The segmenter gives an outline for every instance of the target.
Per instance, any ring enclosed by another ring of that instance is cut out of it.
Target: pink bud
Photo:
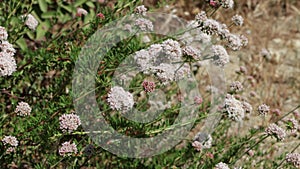
[[[102,19],[105,19],[105,17],[103,13],[98,13],[97,16],[98,17]]]
[[[196,104],[200,104],[204,101],[203,100],[201,97],[197,96],[195,96],[194,99],[194,103]]]

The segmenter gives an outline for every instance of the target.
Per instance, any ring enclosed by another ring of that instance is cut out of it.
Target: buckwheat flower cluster
[[[213,61],[212,61],[215,65],[223,67],[225,64],[229,62],[229,55],[228,55],[226,50],[223,46],[219,45],[214,45],[211,47],[211,51],[213,56]]]
[[[230,91],[235,92],[241,92],[243,89],[243,84],[242,86],[241,82],[237,81],[233,82],[230,84]]]
[[[30,115],[32,109],[31,108],[28,103],[24,102],[19,102],[15,110],[15,113],[17,113],[17,115],[22,116],[26,116]]]
[[[221,4],[223,8],[233,8],[234,4],[234,1],[232,0],[221,0]]]
[[[232,20],[234,24],[238,26],[242,26],[243,24],[244,19],[242,19],[244,18],[240,15],[237,14],[233,16],[231,20]]]
[[[7,40],[8,36],[8,34],[5,28],[5,27],[0,26],[0,41]]]
[[[139,19],[136,19],[134,24],[136,27],[137,25],[139,29],[143,31],[153,31],[153,24],[150,20],[142,18],[137,18]]]
[[[210,134],[206,134],[206,133],[199,132],[199,134],[198,132],[194,138],[192,145],[197,151],[201,151],[203,149],[207,149],[211,148],[212,144],[212,138]]]
[[[258,107],[258,111],[260,115],[264,116],[268,114],[270,110],[270,107],[268,105],[264,104],[263,104]]]
[[[293,133],[296,133],[299,128],[299,125],[297,120],[295,119],[289,119],[286,121],[292,125],[287,126],[291,129],[292,134]]]
[[[228,42],[227,46],[233,50],[236,51],[241,49],[242,46],[243,48],[243,43],[239,35],[232,34],[228,34],[227,36],[227,40]]]
[[[269,125],[268,128],[267,127],[265,131],[268,135],[273,136],[275,136],[277,139],[281,141],[284,140],[284,139],[286,135],[286,134],[285,130],[280,127],[277,125],[273,123]]]
[[[200,105],[201,103],[202,105],[203,99],[203,98],[199,96],[195,96],[194,99],[194,104]]]
[[[287,162],[292,164],[293,165],[297,168],[300,168],[300,154],[298,153],[290,153],[286,154],[286,160]]]
[[[236,99],[231,95],[228,94],[225,99],[224,101],[223,108],[223,112],[225,112],[227,114],[228,118],[233,120],[234,121],[242,121],[245,115],[245,111],[243,107],[243,105],[240,101]]]
[[[149,51],[144,49],[138,51],[136,51],[134,56],[134,60],[135,60],[138,67],[140,71],[146,72],[151,66],[152,65],[151,63],[153,59],[152,55],[150,55]]]
[[[147,8],[143,5],[139,6],[138,5],[135,9],[135,13],[138,14],[145,16],[146,16],[147,12]]]
[[[76,16],[81,17],[83,15],[87,15],[88,13],[85,9],[81,8],[77,8]]]
[[[195,60],[199,60],[201,56],[201,54],[200,50],[197,49],[191,46],[187,46],[182,49],[183,54],[191,57]]]
[[[253,109],[250,103],[249,103],[245,101],[242,102],[243,109],[244,109],[246,113],[250,113],[254,110]]]
[[[171,39],[169,39],[165,40],[162,44],[163,51],[167,56],[168,54],[167,58],[168,56],[170,60],[178,60],[182,55],[182,50],[180,46],[179,42],[176,41]]]
[[[151,68],[153,73],[155,73],[155,74],[160,81],[165,85],[169,83],[170,82],[174,81],[175,77],[175,73],[176,67],[174,65],[166,63],[162,63],[158,66],[155,66]]]
[[[108,95],[107,101],[110,105],[110,106],[113,110],[117,110],[122,112],[126,112],[133,108],[134,102],[133,97],[134,96],[130,93],[126,91],[121,87],[117,86],[115,86],[111,88],[111,90]]]
[[[213,35],[217,33],[221,28],[220,27],[220,23],[217,21],[213,19],[208,19],[204,21],[200,28],[202,32],[203,32],[209,35]]]
[[[202,11],[195,16],[195,20],[200,23],[202,23],[208,19],[207,16],[206,12],[204,11]]]
[[[25,25],[27,25],[29,29],[34,30],[36,30],[36,26],[37,27],[39,22],[38,22],[34,16],[30,14],[29,13],[26,17]]]
[[[246,36],[242,35],[240,35],[241,42],[243,47],[247,46],[248,44],[248,38]]]
[[[6,150],[6,154],[10,154],[14,152],[16,152],[16,147],[8,147]]]
[[[148,81],[143,81],[142,85],[144,89],[145,92],[150,93],[148,92],[153,92],[156,86],[154,82]]]
[[[0,77],[3,76],[8,76],[12,75],[13,72],[15,72],[17,67],[15,59],[13,57],[16,51],[15,50],[13,47],[14,46],[7,41],[8,34],[5,28],[0,26]]]
[[[75,143],[72,143],[71,145],[70,141],[68,142],[64,142],[60,148],[59,151],[59,155],[62,156],[69,156],[73,154],[74,153],[76,154],[78,150],[77,151],[77,147]]]
[[[77,129],[80,124],[81,126],[81,121],[78,115],[74,114],[63,114],[63,115],[59,117],[60,128],[63,132],[67,132],[70,133]]]
[[[225,163],[221,162],[217,164],[216,163],[215,169],[230,169],[228,165]]]
[[[3,144],[6,145],[8,144],[9,146],[16,147],[18,146],[18,139],[17,141],[16,137],[12,136],[5,136],[2,140]]]

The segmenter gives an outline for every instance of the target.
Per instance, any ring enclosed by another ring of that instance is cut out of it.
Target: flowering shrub
[[[259,5],[253,6],[252,2],[225,0],[187,1],[186,6],[193,5],[192,9],[179,8],[180,3],[172,1],[160,8],[153,2],[145,2],[143,6],[139,1],[124,0],[118,1],[78,1],[19,1],[13,0],[0,3],[0,108],[1,112],[0,147],[0,168],[196,168],[214,168],[218,169],[239,168],[300,168],[299,141],[299,93],[297,89],[297,77],[281,79],[280,72],[289,68],[277,69],[274,65],[290,65],[294,63],[286,58],[281,60],[282,54],[274,49],[255,44],[253,40],[260,41],[261,36],[257,36],[249,29],[250,17],[269,16],[255,12],[262,11]],[[161,11],[173,14],[153,17],[151,11]],[[187,128],[191,128],[186,136],[178,135],[177,130]],[[75,67],[83,74],[82,79],[76,79]],[[189,20],[182,23],[177,22],[180,14]],[[96,74],[91,74],[90,65],[97,65]],[[280,91],[273,91],[272,82],[279,85]],[[130,151],[136,158],[126,156],[128,150],[126,146],[131,147]],[[117,145],[125,145],[116,153],[112,153]],[[91,85],[93,90],[77,91]],[[297,6],[296,2],[290,2],[287,8]],[[106,38],[97,45],[100,34]],[[101,56],[100,62],[94,59],[93,54]],[[152,142],[156,136],[164,136],[156,142]],[[83,82],[79,88],[74,88],[74,84]],[[78,109],[75,105],[83,102],[83,106]],[[272,43],[280,43],[279,39],[272,39]],[[127,17],[134,18],[133,22],[126,21]],[[109,44],[111,48],[105,48],[101,44]],[[131,146],[129,138],[137,142]],[[175,146],[167,148],[172,142],[176,142]],[[266,26],[254,23],[255,27]],[[77,64],[78,59],[86,64]],[[286,82],[291,86],[285,89]],[[158,149],[156,153],[151,154],[154,149]],[[298,42],[291,41],[296,47]],[[109,30],[107,25],[114,25]],[[91,76],[94,81],[87,81]],[[256,2],[264,4],[273,2]],[[185,120],[182,124],[178,119]],[[169,31],[173,34],[163,34]]]

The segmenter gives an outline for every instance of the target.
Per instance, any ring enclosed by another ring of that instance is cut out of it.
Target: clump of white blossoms
[[[225,163],[221,162],[217,164],[216,163],[215,169],[230,169],[228,165]]]
[[[26,116],[30,115],[32,109],[31,108],[29,104],[25,102],[19,102],[15,110],[15,113],[17,113],[17,115],[22,116]]]
[[[77,8],[76,15],[76,16],[80,16],[79,17],[83,15],[87,15],[88,13],[85,9],[81,8]]]
[[[27,25],[29,29],[34,30],[36,30],[36,26],[37,27],[39,22],[37,20],[33,15],[29,14],[26,16],[25,26],[26,25]]]
[[[232,0],[222,0],[221,3],[222,7],[225,8],[233,8],[234,4],[234,1]]]
[[[197,151],[201,151],[203,149],[207,149],[211,148],[212,144],[212,138],[210,134],[206,134],[206,133],[199,132],[199,134],[198,132],[194,138],[192,145]]]
[[[300,168],[300,154],[298,153],[288,153],[286,156],[286,160],[287,162],[292,164],[293,165],[295,166],[293,167]]]
[[[8,144],[10,146],[17,147],[18,145],[18,139],[17,141],[16,137],[12,136],[5,136],[2,140],[3,144],[6,145]]]
[[[260,115],[264,116],[268,114],[270,110],[270,107],[268,105],[264,104],[263,104],[258,107],[258,111]]]
[[[242,86],[241,82],[237,81],[233,82],[230,84],[230,91],[233,92],[241,92],[243,89],[243,84]]]
[[[74,153],[76,154],[78,150],[77,151],[77,147],[75,143],[72,143],[72,144],[69,142],[65,142],[62,144],[62,148],[61,146],[59,150],[59,155],[62,156],[69,156],[73,154]]]
[[[231,20],[232,20],[234,24],[238,26],[242,26],[243,24],[244,19],[242,19],[244,18],[240,15],[237,14],[233,16]]]
[[[0,76],[8,76],[12,75],[12,73],[16,71],[17,67],[15,59],[7,53],[3,52],[0,52]]]
[[[179,59],[182,55],[182,50],[180,46],[179,42],[171,39],[166,39],[168,40],[165,40],[162,44],[163,51],[167,56],[170,60],[174,61],[175,59],[175,61]]]
[[[199,60],[201,56],[201,51],[191,46],[187,46],[182,49],[183,54],[191,57],[195,60]]]
[[[108,95],[107,101],[110,105],[110,106],[113,110],[117,110],[122,112],[126,112],[133,108],[134,103],[133,96],[130,92],[125,91],[122,87],[117,86],[113,86],[115,87],[112,87]]]
[[[1,41],[6,40],[7,40],[8,36],[8,34],[5,27],[0,26],[0,39]]]
[[[81,126],[81,121],[78,115],[74,114],[63,114],[63,115],[59,117],[60,129],[64,132],[68,132],[70,133],[77,129],[80,124]]]
[[[228,118],[232,119],[234,121],[242,121],[245,115],[245,110],[243,105],[242,102],[241,102],[233,97],[233,96],[228,94],[225,99],[222,107],[224,112],[227,114]]]
[[[137,26],[140,30],[145,31],[153,31],[153,24],[150,20],[142,18],[138,18],[137,20],[136,18],[134,25]]]
[[[286,133],[284,129],[283,129],[277,125],[273,123],[271,124],[270,124],[268,128],[267,127],[265,131],[268,135],[273,136],[275,136],[278,140],[282,141],[286,137]]]
[[[147,12],[147,8],[143,5],[139,6],[137,6],[134,11],[135,11],[136,14],[140,14],[141,15],[146,16]]]
[[[212,58],[213,56],[213,61],[212,61],[215,65],[223,67],[221,66],[223,66],[227,63],[229,62],[229,55],[228,55],[226,50],[223,46],[219,45],[213,45],[211,48],[212,56],[213,54]]]

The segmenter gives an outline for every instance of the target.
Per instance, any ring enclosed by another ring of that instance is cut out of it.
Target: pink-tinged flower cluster
[[[292,133],[296,133],[299,128],[299,125],[297,120],[295,119],[289,119],[286,121],[290,124],[288,124],[288,128],[292,130],[291,131]]]
[[[243,89],[243,84],[242,86],[241,82],[237,81],[233,82],[230,84],[230,91],[233,92],[241,92]]]
[[[16,61],[13,57],[16,51],[13,47],[14,46],[7,41],[8,34],[5,28],[0,26],[0,77],[3,76],[8,76],[12,75],[12,73],[16,71],[17,65],[16,66]]]
[[[26,25],[27,25],[29,29],[34,30],[36,30],[36,26],[37,27],[39,22],[37,20],[33,15],[29,14],[26,16],[25,26]]]
[[[212,61],[215,65],[223,67],[225,64],[229,62],[229,55],[228,55],[226,50],[223,46],[219,45],[213,45],[211,48],[212,55],[213,57],[213,61]]]
[[[137,6],[134,11],[135,11],[136,14],[140,14],[141,15],[146,16],[147,12],[147,8],[143,5],[139,6]]]
[[[153,24],[150,20],[142,18],[138,18],[137,20],[136,18],[134,25],[137,26],[140,30],[145,31],[153,31]]]
[[[0,26],[0,41],[7,40],[8,36],[8,34],[5,28],[5,27]]]
[[[213,142],[211,135],[204,133],[200,132],[198,133],[197,133],[192,144],[192,146],[196,149],[194,150],[200,151],[204,149],[208,149],[211,148],[212,144],[212,140]]]
[[[144,89],[145,92],[150,93],[148,92],[153,92],[155,88],[156,87],[155,82],[147,81],[143,81],[142,85]]]
[[[231,20],[232,20],[234,24],[238,26],[242,26],[244,21],[243,17],[240,15],[237,14],[233,16]]]
[[[64,142],[60,148],[59,151],[59,155],[62,156],[69,156],[73,154],[74,153],[76,154],[78,150],[77,151],[77,147],[75,143],[72,143],[71,145],[70,141],[68,142]]]
[[[268,128],[266,128],[265,132],[269,135],[271,136],[275,136],[278,140],[282,141],[286,137],[286,133],[284,129],[283,129],[277,125],[273,123],[269,125]]]
[[[298,153],[288,153],[286,156],[286,160],[287,162],[292,164],[293,165],[295,166],[293,167],[300,168],[300,154]]]
[[[195,16],[195,20],[200,23],[202,23],[208,19],[205,11],[202,11]]]
[[[18,145],[18,139],[17,141],[16,137],[12,136],[5,136],[2,140],[3,144],[5,145],[9,144],[9,146],[17,147]]]
[[[107,101],[110,105],[110,106],[113,110],[117,110],[122,112],[126,112],[133,108],[134,102],[133,97],[134,96],[130,93],[126,91],[121,87],[117,86],[113,87],[112,86],[111,90],[108,95]]]
[[[258,111],[260,115],[264,116],[268,114],[270,110],[270,107],[268,105],[264,104],[263,104],[258,107]]]
[[[32,109],[31,108],[29,104],[25,102],[19,102],[15,110],[15,113],[17,113],[17,115],[22,116],[26,116],[30,115]]]
[[[230,169],[228,165],[225,163],[221,162],[217,164],[216,163],[215,169]]]
[[[85,10],[86,9],[81,8],[77,8],[76,16],[81,17],[79,16],[86,15],[89,13]]]
[[[225,112],[227,114],[228,118],[233,120],[234,121],[242,121],[242,120],[245,116],[245,112],[244,105],[240,101],[236,99],[231,95],[228,94],[225,99],[222,108],[224,113]]]
[[[63,115],[59,117],[60,129],[64,132],[68,132],[70,133],[77,129],[80,124],[81,126],[81,121],[78,115],[74,114],[63,114]]]
[[[198,96],[195,96],[194,99],[194,103],[198,105],[202,104],[203,100],[202,97]]]
[[[191,46],[185,46],[182,50],[183,54],[191,57],[195,60],[199,60],[201,56],[201,54],[200,50],[197,49]]]
[[[167,56],[168,54],[167,58],[168,56],[170,60],[178,60],[182,55],[182,50],[180,46],[179,42],[171,39],[169,39],[165,40],[162,44],[163,51]]]

